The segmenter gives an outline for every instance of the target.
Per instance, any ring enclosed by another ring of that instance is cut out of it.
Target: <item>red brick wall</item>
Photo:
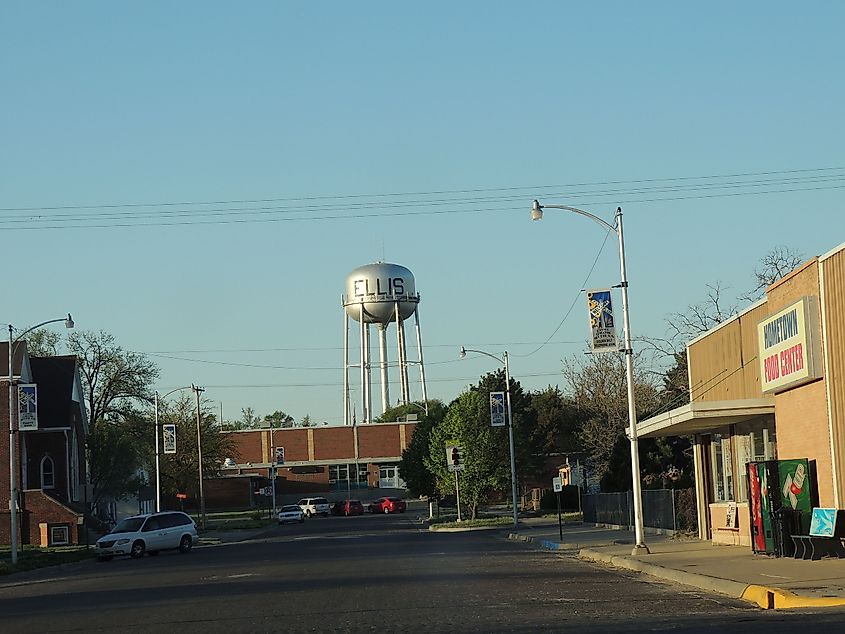
[[[354,457],[354,444],[353,429],[350,425],[343,427],[319,427],[276,430],[273,435],[274,444],[285,448],[285,458],[287,462],[302,462],[309,461],[309,449],[308,445],[309,431],[313,438],[313,462],[344,460],[352,461]],[[410,441],[415,424],[382,424],[362,425],[357,427],[359,439],[359,457],[366,458],[398,457]],[[237,462],[241,464],[250,463],[257,464],[267,462],[267,453],[262,451],[262,447],[270,442],[267,430],[245,430],[225,433],[231,433],[236,443]],[[401,427],[404,427],[404,444],[402,434]]]
[[[62,505],[40,490],[28,490],[22,493],[22,512],[20,533],[23,543],[40,545],[41,537],[39,523],[60,524],[70,524],[70,539],[72,544],[80,544],[80,534],[77,522],[80,515]],[[9,543],[8,529],[5,543]]]
[[[274,444],[279,447],[285,447],[285,461],[306,461],[309,459],[308,452],[308,429],[291,429],[282,431],[278,430],[274,432]]]
[[[397,456],[401,455],[400,432],[399,425],[378,425],[361,426],[358,431],[359,435],[359,455],[362,457],[374,457]]]
[[[314,460],[317,461],[323,460],[354,459],[353,429],[350,425],[343,427],[326,427],[314,429]]]
[[[8,400],[8,381],[3,379],[0,383],[0,465],[5,466],[0,468],[0,512],[6,511],[5,533],[0,533],[0,535],[5,535],[0,543],[9,544],[9,528],[8,516],[10,487],[9,476],[9,442],[8,423],[9,419]],[[20,467],[20,457],[18,452],[16,464]],[[18,487],[20,487],[20,470],[18,470]],[[4,374],[8,373],[7,369]]]

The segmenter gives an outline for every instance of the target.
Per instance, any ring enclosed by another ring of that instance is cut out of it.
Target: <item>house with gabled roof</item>
[[[73,356],[29,357],[25,342],[16,342],[13,349],[13,368],[12,434],[0,434],[0,464],[9,464],[10,445],[16,456],[17,511],[18,533],[21,544],[54,545],[84,543],[83,525],[85,516],[87,475],[85,453],[88,423],[77,359]],[[0,468],[0,543],[10,543],[11,523],[9,499],[11,494],[9,469]],[[20,430],[18,388],[22,385],[35,385],[34,422]],[[0,363],[0,390],[0,418],[4,429],[9,425],[8,373],[7,364]],[[8,359],[8,342],[0,342],[0,359]]]

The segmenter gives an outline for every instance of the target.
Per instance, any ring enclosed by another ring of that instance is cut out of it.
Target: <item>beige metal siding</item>
[[[712,401],[761,398],[757,352],[756,325],[767,313],[767,305],[763,304],[725,324],[717,330],[690,345],[689,350],[690,378],[692,389],[692,401]]]
[[[845,250],[841,250],[822,261],[825,299],[823,309],[826,326],[827,341],[823,341],[828,363],[826,379],[829,391],[833,448],[837,448],[834,458],[837,477],[837,487],[840,492],[845,491],[845,452],[841,449],[845,440]]]

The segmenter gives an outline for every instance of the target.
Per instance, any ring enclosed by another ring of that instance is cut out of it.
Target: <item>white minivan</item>
[[[139,558],[146,554],[155,555],[162,550],[177,549],[183,553],[189,552],[198,539],[197,529],[193,520],[186,513],[175,511],[166,511],[157,513],[133,516],[121,520],[111,531],[96,542],[95,552],[99,561],[109,561],[113,556],[128,555],[134,558]]]

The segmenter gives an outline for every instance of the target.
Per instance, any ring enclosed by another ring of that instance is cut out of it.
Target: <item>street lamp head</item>
[[[75,325],[70,313],[68,313],[67,318],[65,321],[65,327],[68,329],[73,329]]]
[[[466,351],[465,347],[461,346],[459,353],[460,358],[462,359],[466,357]]]
[[[543,217],[543,208],[539,201],[535,199],[532,204],[531,217],[533,221],[541,220]]]

